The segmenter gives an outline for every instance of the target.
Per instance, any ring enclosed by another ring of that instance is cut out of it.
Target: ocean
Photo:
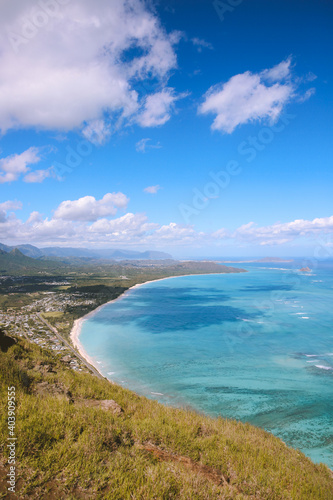
[[[317,262],[311,272],[298,272],[302,262],[282,263],[277,264],[267,263],[231,264],[246,269],[247,273],[179,277],[145,284],[131,290],[118,300],[105,306],[82,323],[80,341],[85,351],[94,361],[95,366],[108,378],[138,393],[168,405],[190,407],[208,415],[225,417],[251,423],[273,433],[289,445],[300,450],[316,462],[323,462],[333,469],[333,262]]]

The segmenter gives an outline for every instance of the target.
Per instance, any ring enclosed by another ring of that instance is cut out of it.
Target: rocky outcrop
[[[36,384],[34,388],[34,394],[42,396],[46,395],[59,396],[65,396],[65,397],[69,403],[73,403],[73,400],[71,392],[62,384],[60,383],[49,383],[45,381],[46,382],[41,382]]]
[[[111,413],[120,415],[119,414],[123,413],[123,410],[120,405],[113,400],[85,400],[84,402],[84,406],[103,409],[103,410],[113,412]]]

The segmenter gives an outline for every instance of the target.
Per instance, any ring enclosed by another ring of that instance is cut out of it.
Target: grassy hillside
[[[255,427],[221,419],[213,419],[188,411],[169,408],[91,375],[76,373],[66,368],[53,354],[20,340],[17,344],[0,353],[1,404],[4,409],[7,396],[7,386],[15,385],[17,393],[17,424],[16,433],[19,437],[17,449],[19,467],[18,498],[80,499],[85,498],[121,500],[140,499],[292,499],[307,500],[314,499],[331,500],[333,496],[332,472],[323,465],[315,465],[301,453],[286,446],[281,440]],[[5,493],[5,477],[6,447],[3,445],[0,472],[0,492]],[[7,435],[6,420],[1,418],[1,443],[5,442]]]

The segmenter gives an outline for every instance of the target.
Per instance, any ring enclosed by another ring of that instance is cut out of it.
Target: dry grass
[[[18,454],[20,477],[20,489],[18,498],[85,498],[121,500],[138,499],[268,499],[331,500],[333,496],[333,482],[330,470],[322,464],[315,465],[301,453],[286,446],[281,440],[255,427],[222,419],[213,419],[199,415],[194,412],[166,407],[91,375],[74,373],[66,368],[50,354],[21,340],[19,345],[11,347],[7,353],[0,353],[1,396],[4,408],[8,385],[16,385],[18,402],[17,415]],[[83,401],[92,400],[114,400],[124,411],[116,413]],[[7,436],[6,421],[1,419],[1,437],[3,443]],[[42,381],[48,383],[46,392],[36,391],[36,385]],[[44,364],[51,365],[53,372],[41,372],[40,367]],[[52,394],[52,387],[58,388]]]

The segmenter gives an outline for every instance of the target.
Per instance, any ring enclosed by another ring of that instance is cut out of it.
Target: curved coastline
[[[232,273],[202,273],[198,274],[194,274],[178,275],[161,278],[155,280],[151,280],[141,283],[136,284],[129,288],[125,291],[118,297],[109,301],[104,304],[102,304],[84,316],[74,321],[73,327],[70,334],[70,339],[74,348],[76,348],[82,357],[100,373],[103,377],[107,378],[110,382],[114,383],[110,378],[106,377],[100,370],[100,368],[94,359],[91,358],[85,350],[79,339],[81,333],[83,322],[92,317],[101,309],[106,306],[125,297],[126,295],[134,289],[147,284],[160,281],[174,278],[178,278],[190,276],[202,276],[217,275],[234,274]]]
[[[102,307],[106,306],[111,303],[124,297],[137,287],[160,281],[167,279],[176,278],[183,278],[187,276],[196,276],[209,277],[210,275],[215,276],[226,273],[197,273],[195,274],[190,274],[171,276],[149,280],[142,283],[138,283],[130,287],[126,290],[121,293],[118,297],[103,304],[91,311],[89,313],[75,321],[70,336],[71,340],[73,344],[78,350],[83,357],[100,373],[102,377],[110,383],[116,386],[126,387],[120,380],[115,374],[114,377],[111,371],[109,375],[108,369],[112,370],[116,367],[113,367],[113,363],[111,362],[107,369],[104,363],[102,364],[98,362],[104,358],[99,358],[98,353],[94,360],[86,351],[80,341],[80,336],[82,329],[82,325],[85,320],[91,318],[100,311]],[[327,467],[329,467],[330,459],[326,457],[325,452],[326,454],[325,448],[323,452],[324,459],[319,457],[320,456],[315,449],[312,453],[312,448],[309,446],[307,449],[305,446],[305,451],[303,451],[303,447],[301,448],[304,453],[313,460],[318,463],[320,461],[326,464]],[[290,443],[286,437],[279,435],[281,434],[275,429],[269,431],[281,439],[285,442],[288,442],[288,446],[296,447],[297,443],[295,445],[294,443],[290,444]],[[137,393],[146,395],[146,397],[150,398],[149,393],[145,392],[141,393],[138,385],[137,389],[129,384],[127,386],[129,390]],[[92,322],[91,325],[87,325],[88,330],[84,333],[91,339],[91,335],[93,335],[94,328]],[[220,285],[223,289],[226,281],[221,278],[217,278],[217,282],[221,284]],[[189,281],[182,280],[184,281],[177,283],[181,287],[189,285]],[[165,401],[164,398],[158,398],[158,401],[162,404],[168,406],[168,401]],[[154,295],[154,291],[156,287],[152,286],[153,287],[149,287],[150,292],[149,295]],[[195,401],[192,406],[191,402],[186,404],[191,406],[195,411],[201,411],[195,408]],[[258,422],[251,424],[257,427],[261,427],[262,423]],[[161,393],[164,392],[166,397],[168,395],[168,391],[163,391],[162,389]],[[147,387],[149,392],[156,389],[149,389],[149,384]],[[140,315],[140,314],[137,310],[135,316]],[[170,283],[169,285],[172,291],[173,286]],[[234,283],[234,279],[231,279],[229,282]],[[110,319],[110,326],[112,323],[112,319]],[[234,418],[229,416],[224,418]],[[205,285],[207,280],[204,280]],[[131,305],[133,300],[130,300]],[[112,307],[110,311],[112,314]],[[168,285],[164,285],[168,288]],[[134,301],[135,297],[134,295],[133,299]],[[309,351],[303,351],[306,352],[311,352]],[[207,282],[207,287],[209,284]],[[141,291],[140,296],[141,298]],[[158,289],[158,283],[157,286]],[[111,356],[111,350],[110,353]]]

